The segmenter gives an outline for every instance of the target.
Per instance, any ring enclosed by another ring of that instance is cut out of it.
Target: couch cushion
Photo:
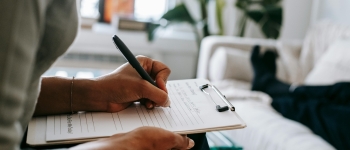
[[[250,55],[248,51],[246,51],[238,49],[225,47],[219,47],[215,52],[212,57],[209,64],[209,77],[211,81],[218,81],[223,79],[232,78],[239,80],[246,81],[251,81],[252,77],[252,69],[250,64],[249,57]]]
[[[333,84],[337,82],[346,81],[350,82],[350,39],[343,39],[337,41],[332,44],[329,48],[322,56],[310,73],[308,75],[305,80],[305,84],[318,85],[322,85]]]
[[[323,21],[319,23],[318,23],[309,30],[305,38],[300,57],[300,61],[302,72],[302,76],[305,80],[306,77],[323,54],[329,47],[332,43],[340,39],[350,37],[350,25],[346,24],[335,23],[330,21]]]
[[[209,79],[212,81],[218,81],[226,79],[234,79],[249,82],[252,80],[253,76],[253,72],[250,60],[250,54],[251,52],[249,51],[238,49],[227,47],[219,47],[214,53],[210,60],[209,65]],[[288,82],[288,73],[283,64],[281,60],[278,57],[277,62],[277,77],[281,80],[287,82]],[[265,52],[266,49],[261,50]]]
[[[287,83],[299,84],[303,83],[304,80],[301,75],[301,70],[299,64],[299,58],[301,50],[301,41],[278,41],[276,45],[276,47],[278,52],[279,58],[281,61],[283,65],[283,67],[286,71],[287,72],[288,80],[284,82],[288,82]]]

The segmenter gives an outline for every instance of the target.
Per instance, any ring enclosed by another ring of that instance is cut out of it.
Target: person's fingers
[[[189,138],[185,135],[183,135],[175,134],[175,142],[173,148],[178,149],[191,149],[195,144],[193,140]]]
[[[148,86],[148,84],[145,84],[143,90],[143,97],[141,98],[146,98],[150,100],[152,101],[145,101],[145,106],[150,109],[158,105],[161,106],[166,107],[170,106],[170,101],[167,94],[166,83],[171,71],[170,70],[166,65],[158,61],[150,59],[150,58],[143,56],[138,56],[136,57],[142,66],[151,77],[156,80],[157,87],[156,88]],[[159,89],[165,91],[165,95],[163,92],[159,93]],[[150,102],[153,101],[154,103]]]
[[[157,87],[161,89],[167,93],[168,93],[168,91],[166,87],[166,80],[168,79],[163,80],[160,76],[160,78],[156,78],[156,81]]]
[[[187,149],[191,149],[195,144],[195,143],[192,139],[188,138],[186,138],[190,141],[187,143],[189,143],[187,147]]]
[[[161,106],[166,107],[170,106],[170,101],[168,97],[168,94],[164,91],[159,88],[154,86],[146,81],[140,83],[141,87],[140,91],[142,92],[142,98],[145,98],[150,100],[156,103],[156,105],[157,105]],[[146,108],[147,106],[147,101],[146,103]]]
[[[187,134],[181,134],[181,136],[186,137],[186,139],[188,142],[186,149],[191,149],[195,144],[193,140],[187,137]]]
[[[160,80],[164,81],[163,83],[165,84],[166,83],[171,72],[171,70],[164,64],[158,61],[154,60],[153,61],[151,73],[151,77],[152,75],[155,79],[156,80]]]
[[[131,104],[133,103],[108,103],[107,110],[107,112],[118,112],[125,109],[126,108]]]
[[[145,100],[145,105],[147,109],[154,109],[152,108],[156,107],[156,105],[153,101],[149,100]]]
[[[167,91],[166,88],[166,83],[171,71],[166,65],[158,61],[154,60],[151,59],[144,56],[137,56],[137,58],[140,63],[146,71],[146,72],[150,74],[150,75],[156,82],[158,87],[165,91]]]
[[[145,98],[144,98],[140,100],[140,103],[146,107],[148,109],[152,109],[157,106],[154,102]]]

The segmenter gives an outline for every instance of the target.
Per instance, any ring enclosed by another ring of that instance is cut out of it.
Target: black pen
[[[155,86],[156,86],[156,84],[153,80],[143,68],[132,53],[128,48],[121,40],[117,35],[114,35],[113,38],[114,43],[116,46],[124,56],[124,57],[131,65],[140,75],[141,77],[149,82]]]
[[[112,38],[115,45],[123,55],[124,57],[131,65],[140,75],[142,78],[146,80],[150,83],[157,87],[155,82],[154,81],[143,68],[132,53],[128,48],[117,35],[114,35],[113,38]],[[168,100],[169,102],[166,103],[170,103],[169,98]]]

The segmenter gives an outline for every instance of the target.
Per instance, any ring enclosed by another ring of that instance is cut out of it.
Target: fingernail
[[[191,149],[195,144],[193,140],[191,139],[189,139],[189,144],[187,148],[187,149]]]
[[[169,107],[171,103],[170,99],[169,98],[168,96],[166,104],[165,103],[164,107]]]
[[[153,108],[153,103],[147,103],[147,108],[149,109]]]

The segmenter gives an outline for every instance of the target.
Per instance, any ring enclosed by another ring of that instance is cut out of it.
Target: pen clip
[[[214,85],[205,84],[201,86],[199,86],[199,88],[200,90],[211,97],[211,100],[216,104],[216,108],[218,112],[222,112],[227,110],[230,109],[231,111],[235,111],[235,108],[226,98]],[[210,94],[204,90],[207,88],[212,88],[218,95],[221,99],[222,101],[226,103],[227,106],[223,106],[223,107],[217,104],[216,103],[212,98]]]

